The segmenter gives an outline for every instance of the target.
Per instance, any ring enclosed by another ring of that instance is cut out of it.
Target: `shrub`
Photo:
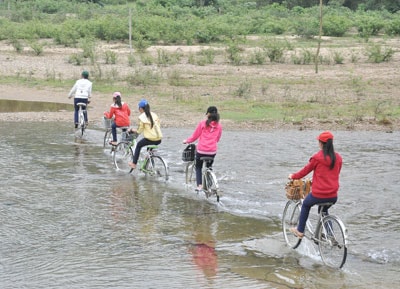
[[[279,40],[273,39],[268,39],[264,44],[264,49],[267,55],[271,62],[283,62],[283,58],[286,47],[286,43],[283,42]]]
[[[384,27],[384,21],[379,17],[374,14],[370,13],[360,16],[356,19],[356,23],[359,36],[367,40],[371,37],[369,36],[377,35]]]
[[[32,42],[31,40],[30,46],[34,52],[37,56],[41,55],[43,53],[43,49],[45,45],[44,43],[40,43],[39,41],[33,40]]]
[[[118,56],[117,55],[114,51],[108,50],[106,51],[105,52],[105,63],[108,64],[116,64]]]
[[[323,29],[323,35],[328,36],[340,37],[344,35],[348,30],[350,28],[351,24],[347,17],[343,16],[331,15],[329,15],[323,18],[323,20],[322,31]]]
[[[375,63],[387,62],[391,60],[393,56],[395,51],[390,47],[384,47],[384,49],[381,45],[377,44],[370,44],[366,49],[366,53],[369,60]]]
[[[386,27],[385,32],[389,35],[400,35],[400,18],[396,18],[390,21],[389,21]]]
[[[319,34],[319,22],[317,19],[310,17],[303,17],[298,19],[294,19],[293,24],[293,28],[295,32],[295,34],[301,37],[309,39],[314,37],[314,36]]]
[[[21,53],[23,51],[24,47],[22,43],[19,39],[13,38],[10,40],[10,44],[13,46],[14,50],[18,53]]]

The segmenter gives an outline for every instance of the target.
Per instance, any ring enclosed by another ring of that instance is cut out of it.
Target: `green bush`
[[[308,17],[300,17],[302,18],[295,19],[292,24],[295,34],[301,37],[309,39],[319,34],[319,22],[316,18]]]
[[[366,53],[369,60],[370,61],[376,63],[387,62],[391,60],[393,56],[395,51],[390,47],[383,47],[379,44],[370,44],[366,49]]]
[[[286,49],[286,43],[276,39],[269,39],[267,40],[266,40],[263,47],[267,55],[271,62],[283,62],[283,59],[284,53]]]
[[[385,31],[388,35],[400,35],[400,18],[396,17],[397,18],[390,20],[392,21],[388,21]]]
[[[340,37],[344,35],[349,29],[351,27],[351,23],[346,16],[329,15],[323,18],[322,31],[323,29],[323,35],[328,36]]]
[[[385,26],[384,21],[378,14],[374,13],[368,13],[357,16],[356,20],[356,24],[359,36],[363,38],[368,39],[371,37],[369,36],[377,35]]]

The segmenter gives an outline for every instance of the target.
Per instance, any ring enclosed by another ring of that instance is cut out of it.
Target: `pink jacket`
[[[192,135],[184,142],[189,143],[195,142],[198,138],[198,142],[196,150],[202,154],[212,155],[217,153],[217,144],[221,138],[222,132],[222,127],[219,122],[212,121],[208,127],[206,125],[206,120],[202,120],[197,126],[195,130]]]

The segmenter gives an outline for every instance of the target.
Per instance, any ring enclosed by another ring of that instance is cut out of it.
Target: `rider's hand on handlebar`
[[[288,179],[291,180],[292,179],[292,175],[294,174],[289,174]]]

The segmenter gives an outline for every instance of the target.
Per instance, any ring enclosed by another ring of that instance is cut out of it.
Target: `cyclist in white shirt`
[[[75,111],[74,115],[75,127],[76,129],[78,125],[78,116],[79,106],[77,106],[77,103],[86,103],[86,107],[90,101],[92,90],[92,82],[88,80],[89,76],[89,72],[85,70],[81,73],[81,79],[77,80],[76,82],[69,93],[68,98],[70,98],[74,95],[74,103]],[[85,122],[87,126],[88,124],[88,119],[87,110],[85,110],[84,112]]]

